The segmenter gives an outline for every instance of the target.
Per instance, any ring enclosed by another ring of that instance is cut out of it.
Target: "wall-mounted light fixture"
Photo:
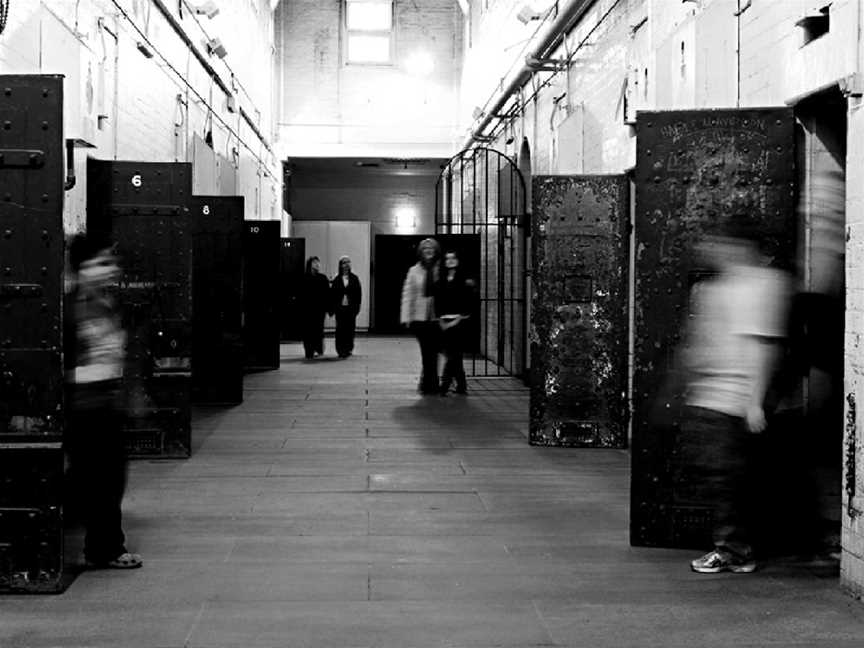
[[[194,7],[195,14],[204,15],[209,19],[214,18],[219,12],[219,8],[213,0],[207,0],[201,4]]]
[[[224,58],[227,54],[227,50],[223,44],[222,44],[220,39],[214,37],[207,41],[206,45],[207,49],[210,54],[214,54],[220,58]]]
[[[527,4],[523,5],[517,14],[517,18],[521,23],[526,24],[532,21],[537,20],[545,19],[556,6],[554,2],[551,6],[544,10],[539,11]]]
[[[416,210],[411,207],[401,207],[396,209],[395,214],[395,222],[397,230],[401,232],[413,232],[416,228]]]
[[[153,58],[153,54],[149,47],[142,41],[138,41],[136,44],[137,49],[147,58]]]

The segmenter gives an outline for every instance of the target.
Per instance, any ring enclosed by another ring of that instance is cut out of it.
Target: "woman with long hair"
[[[331,282],[332,307],[335,312],[336,323],[335,338],[336,350],[340,358],[346,358],[353,353],[356,324],[356,318],[359,313],[362,296],[362,292],[359,278],[351,270],[351,260],[347,255],[339,258],[339,273]]]
[[[456,382],[456,394],[467,394],[466,378],[463,363],[463,354],[466,325],[462,322],[470,316],[472,291],[471,285],[459,268],[459,258],[455,251],[447,251],[444,258],[444,269],[435,287],[434,298],[435,311],[441,330],[441,344],[445,359],[445,364],[441,378],[440,391],[442,396],[447,394],[453,380]]]
[[[326,277],[320,270],[320,259],[316,256],[310,256],[307,261],[305,273],[300,294],[302,326],[302,337],[306,359],[311,359],[324,354],[324,325],[325,315],[332,310],[330,295],[330,284]]]
[[[434,298],[435,285],[440,276],[440,246],[434,238],[426,238],[418,244],[417,252],[418,260],[407,272],[403,285],[400,313],[400,323],[408,326],[417,339],[420,347],[422,362],[422,372],[418,391],[425,395],[438,393],[438,358],[440,329],[435,317]]]

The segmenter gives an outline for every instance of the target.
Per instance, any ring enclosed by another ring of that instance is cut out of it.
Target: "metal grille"
[[[525,279],[527,255],[526,224],[527,207],[525,180],[512,160],[497,150],[481,147],[464,150],[452,158],[443,169],[436,184],[436,234],[476,234],[480,236],[480,262],[479,295],[480,338],[479,351],[471,355],[466,367],[467,375],[479,377],[522,375],[526,368],[526,316]]]

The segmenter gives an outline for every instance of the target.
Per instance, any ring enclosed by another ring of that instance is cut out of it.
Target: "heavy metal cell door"
[[[280,297],[278,289],[279,283],[281,251],[280,221],[249,220],[244,222],[244,264],[243,268],[244,302],[244,331],[245,369],[250,370],[278,369],[280,365],[280,328],[278,306]]]
[[[279,290],[280,334],[281,340],[302,340],[300,302],[300,292],[305,270],[305,239],[284,237],[281,240],[281,252]]]
[[[635,347],[633,389],[634,418],[632,431],[631,542],[635,545],[666,546],[705,546],[710,543],[711,507],[686,502],[678,497],[677,486],[673,479],[683,388],[675,379],[676,363],[672,360],[687,318],[688,293],[702,273],[694,254],[694,245],[708,232],[716,232],[731,219],[746,218],[777,266],[787,264],[794,254],[794,156],[793,117],[790,108],[762,109],[640,112],[637,119],[635,307]]]
[[[133,395],[126,420],[128,452],[134,456],[189,457],[191,447],[192,245],[189,209],[191,197],[192,164],[125,161],[106,161],[89,159],[87,170],[87,232],[115,241],[124,274],[118,286],[118,298],[128,339],[129,366],[124,376],[125,388]]]
[[[533,181],[532,242],[534,287],[531,323],[531,405],[530,438],[531,444],[624,448],[627,443],[628,402],[627,395],[629,223],[629,183],[626,176],[535,177]]]
[[[244,200],[243,196],[194,196],[191,205],[192,229],[194,234],[192,373],[192,399],[199,403],[240,403],[243,399],[243,370],[244,362],[242,332],[242,289]]]
[[[494,376],[523,375],[526,365],[526,321],[525,278],[527,254],[526,207],[526,186],[521,172],[510,158],[497,150],[480,147],[465,150],[453,157],[442,170],[436,185],[436,234],[475,234],[480,236],[479,315],[480,349],[466,364],[466,373],[473,376]]]
[[[0,75],[0,216],[0,267],[4,268],[0,288],[0,438],[0,593],[57,592],[64,590],[70,580],[64,577],[64,543],[62,496],[64,488],[63,413],[63,330],[61,322],[63,295],[63,80],[62,76]]]

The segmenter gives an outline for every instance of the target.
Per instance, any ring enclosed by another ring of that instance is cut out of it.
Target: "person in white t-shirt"
[[[756,569],[745,510],[753,437],[766,428],[764,401],[771,377],[779,358],[780,342],[784,336],[788,295],[787,280],[782,272],[766,266],[755,242],[730,236],[710,236],[699,245],[698,252],[719,274],[696,284],[692,292],[684,361],[687,374],[686,402],[679,440],[679,464],[706,489],[715,509],[713,535],[714,549],[691,563],[691,568],[698,573],[736,572],[749,573]]]

